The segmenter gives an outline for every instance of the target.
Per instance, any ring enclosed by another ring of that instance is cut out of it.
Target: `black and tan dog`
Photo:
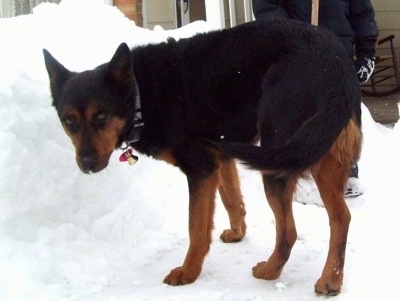
[[[327,260],[321,276],[314,286],[318,294],[336,295],[341,290],[347,235],[351,215],[342,196],[349,168],[358,158],[361,146],[359,85],[351,62],[333,35],[319,28],[290,21],[257,21],[226,30],[212,32],[177,41],[172,40],[156,45],[150,45],[129,50],[126,44],[121,44],[110,62],[89,71],[78,73],[68,71],[44,49],[44,56],[50,79],[53,102],[63,126],[76,149],[76,159],[81,170],[86,173],[97,172],[106,167],[111,153],[122,145],[129,145],[139,152],[164,160],[180,168],[187,177],[190,197],[189,220],[190,246],[182,266],[172,270],[163,281],[169,284],[180,285],[194,282],[201,272],[203,261],[210,247],[215,195],[218,190],[229,215],[231,227],[220,235],[224,242],[239,242],[246,233],[245,214],[234,157],[242,160],[250,167],[261,171],[267,198],[276,218],[276,246],[268,260],[257,264],[253,269],[254,277],[265,279],[278,279],[297,237],[292,211],[292,196],[299,178],[308,174],[313,176],[329,215],[331,234]],[[259,140],[260,146],[253,145]]]

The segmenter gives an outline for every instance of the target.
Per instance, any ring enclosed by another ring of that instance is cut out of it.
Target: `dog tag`
[[[129,164],[129,165],[133,165],[138,161],[138,157],[131,154],[128,156],[127,155],[127,160]]]
[[[133,165],[138,161],[138,157],[132,154],[132,149],[126,149],[121,155],[119,159],[122,162],[126,162],[126,161],[130,164],[128,165]]]

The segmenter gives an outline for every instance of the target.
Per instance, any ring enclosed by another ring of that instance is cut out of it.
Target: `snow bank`
[[[266,259],[272,249],[274,241],[274,227],[273,218],[264,198],[258,173],[240,169],[247,206],[248,235],[242,243],[227,246],[218,240],[218,235],[229,223],[220,203],[217,203],[215,238],[201,276],[196,283],[182,287],[170,287],[162,284],[162,279],[170,269],[181,264],[187,248],[187,192],[185,179],[179,171],[170,166],[142,156],[134,167],[119,163],[117,152],[112,156],[109,167],[103,173],[88,176],[81,174],[75,163],[73,148],[60,125],[51,101],[41,49],[46,48],[69,69],[78,71],[94,67],[110,59],[119,43],[126,42],[131,46],[164,41],[169,35],[177,38],[186,37],[209,29],[206,22],[197,22],[179,30],[165,31],[159,26],[153,31],[137,27],[117,10],[98,1],[63,0],[60,5],[44,4],[37,7],[32,15],[0,20],[0,34],[2,41],[0,52],[0,257],[0,300],[206,300],[321,300],[313,294],[313,285],[320,273],[325,259],[329,229],[326,215],[312,182],[303,182],[299,189],[297,199],[316,206],[294,203],[299,235],[293,254],[280,279],[269,282],[253,279],[250,268],[257,262]],[[399,192],[398,166],[400,150],[400,129],[390,130],[375,124],[364,106],[365,145],[360,164],[360,175],[367,192],[357,199],[349,200],[353,215],[348,247],[348,256],[343,293],[334,300],[374,300],[378,297],[392,299],[397,295],[393,288],[398,269],[398,251],[392,238],[399,226],[397,215]]]

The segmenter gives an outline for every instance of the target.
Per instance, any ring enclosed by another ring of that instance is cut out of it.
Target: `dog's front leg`
[[[242,240],[246,233],[246,228],[245,217],[246,213],[245,209],[245,205],[242,198],[239,179],[235,161],[231,160],[224,163],[220,168],[221,174],[221,178],[219,190],[224,206],[228,213],[231,227],[232,228],[224,230],[220,236],[221,240],[227,243],[237,242]]]
[[[196,175],[188,175],[189,195],[189,234],[190,242],[188,251],[186,257],[182,266],[174,269],[165,278],[163,282],[172,285],[182,285],[194,282],[201,272],[203,262],[205,257],[209,250],[211,242],[211,234],[213,226],[213,219],[215,204],[215,197],[217,188],[219,185],[219,171],[217,170],[207,176],[200,178]]]

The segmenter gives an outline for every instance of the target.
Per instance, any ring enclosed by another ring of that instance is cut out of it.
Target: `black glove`
[[[363,83],[367,82],[369,78],[373,72],[375,65],[375,58],[358,58],[354,63],[354,64],[359,82]]]

